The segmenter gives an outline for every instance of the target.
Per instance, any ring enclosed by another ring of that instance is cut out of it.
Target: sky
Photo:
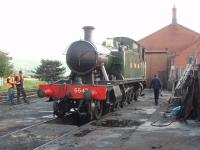
[[[170,24],[172,20],[172,9],[174,4],[177,9],[177,22],[180,24],[200,33],[200,23],[199,19],[200,9],[199,10],[200,0],[0,0],[0,49],[6,51],[14,59],[26,59],[30,60],[51,59],[64,61],[66,48],[74,41],[81,39],[83,39],[83,32],[81,28],[86,25],[90,25],[96,28],[93,33],[93,41],[96,43],[100,43],[108,37],[121,36],[127,36],[137,41],[146,36]]]

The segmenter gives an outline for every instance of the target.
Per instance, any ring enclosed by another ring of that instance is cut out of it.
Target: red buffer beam
[[[84,99],[97,100],[106,100],[107,96],[107,86],[100,85],[96,86],[80,85],[46,85],[42,84],[44,85],[39,85],[38,90],[37,88],[37,93],[39,97],[50,97],[55,100],[61,99],[65,97],[70,98],[68,99],[80,100]]]

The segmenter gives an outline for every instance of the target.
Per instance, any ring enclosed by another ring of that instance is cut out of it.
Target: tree
[[[0,50],[0,77],[6,77],[13,68],[13,66],[10,62],[10,58],[7,53],[5,53]]]
[[[52,81],[56,81],[63,78],[63,74],[65,73],[66,69],[65,67],[62,67],[62,63],[60,61],[54,60],[48,60],[48,59],[46,60],[42,59],[41,61],[41,65],[38,66],[35,71],[34,70],[35,76],[33,77],[40,79],[40,80],[49,82]]]

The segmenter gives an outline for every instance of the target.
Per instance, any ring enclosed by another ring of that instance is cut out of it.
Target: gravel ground
[[[200,122],[191,120],[189,120],[187,124],[176,121],[173,117],[163,118],[163,114],[167,109],[167,102],[170,96],[170,93],[165,91],[162,97],[160,97],[159,106],[154,106],[153,93],[151,90],[144,90],[145,96],[139,98],[138,102],[133,102],[129,105],[116,111],[103,116],[101,120],[95,121],[80,127],[69,125],[50,123],[46,124],[42,124],[34,128],[20,132],[4,137],[3,136],[11,130],[15,131],[16,130],[40,121],[44,119],[52,118],[52,103],[45,103],[41,101],[36,102],[29,105],[25,105],[17,106],[10,111],[4,111],[0,115],[0,139],[1,137],[0,145],[0,149],[24,149],[51,150],[106,150],[149,150],[153,149],[170,150],[199,150],[200,144],[199,145],[200,137]]]
[[[45,99],[38,99],[33,102],[29,104],[23,104],[14,106],[10,111],[9,106],[5,105],[1,106],[2,110],[3,110],[0,115],[0,150],[31,150],[37,147],[55,139],[63,135],[63,134],[70,133],[79,127],[72,125],[68,125],[67,121],[54,118],[52,108],[52,103],[48,103],[43,100]],[[69,122],[70,124],[74,121],[70,118],[71,120]]]
[[[154,149],[169,150],[199,150],[200,132],[200,123],[195,121],[189,121],[189,124],[186,124],[175,121],[173,117],[165,119],[163,116],[164,113],[167,109],[167,102],[170,96],[171,96],[169,92],[165,92],[161,98],[160,96],[159,106],[155,106],[154,104],[152,91],[146,89],[145,96],[140,98],[138,102],[134,102],[130,105],[125,107],[124,108],[113,113],[111,113],[105,116],[99,121],[94,122],[85,128],[79,128],[78,132],[72,136],[65,136],[60,139],[50,143],[37,149],[44,150],[53,150],[57,149],[62,150],[106,150],[150,150]]]
[[[13,132],[17,130],[31,125],[43,121],[53,118],[52,104],[50,103],[46,103],[43,98],[42,100],[38,100],[33,102],[29,104],[22,104],[13,106],[10,110],[6,104],[0,106],[1,113],[0,114],[0,137],[11,132]]]

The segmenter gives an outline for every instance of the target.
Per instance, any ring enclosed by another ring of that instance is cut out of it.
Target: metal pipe
[[[85,26],[82,28],[84,31],[84,40],[91,42],[92,42],[92,32],[95,28],[92,26]]]
[[[101,67],[101,68],[103,75],[106,81],[109,81],[109,79],[105,68],[103,64]]]

